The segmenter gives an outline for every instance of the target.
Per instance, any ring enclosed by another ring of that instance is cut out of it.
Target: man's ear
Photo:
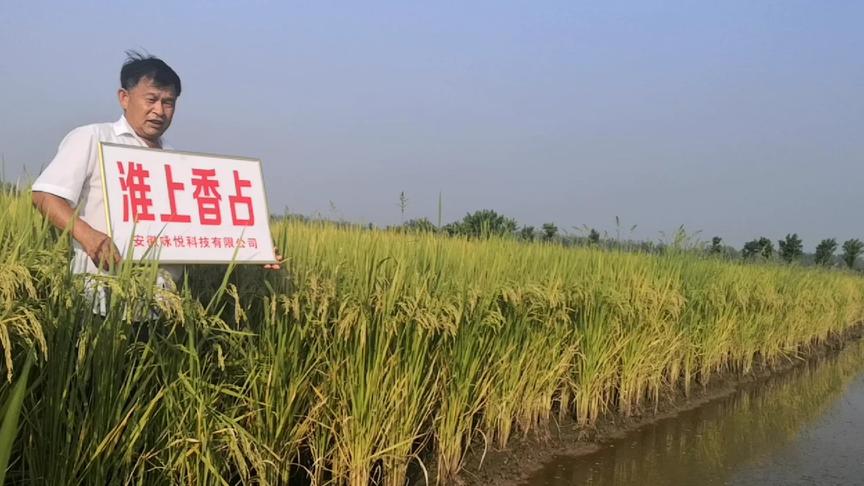
[[[118,90],[118,100],[121,106],[124,111],[125,112],[127,108],[129,100],[129,96],[128,92],[124,89],[123,90],[122,88]]]

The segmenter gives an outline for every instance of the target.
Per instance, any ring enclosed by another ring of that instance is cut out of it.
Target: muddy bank
[[[492,485],[513,486],[521,483],[549,462],[562,457],[577,457],[597,451],[600,447],[600,442],[613,440],[637,429],[699,407],[709,402],[727,397],[744,386],[758,386],[760,382],[788,372],[805,364],[836,355],[847,343],[861,340],[864,335],[864,325],[860,324],[849,329],[841,336],[835,336],[821,344],[803,347],[797,357],[772,367],[757,363],[751,372],[745,375],[734,373],[712,376],[708,386],[694,386],[689,397],[679,394],[673,397],[668,397],[657,407],[652,406],[630,417],[612,415],[605,417],[590,428],[579,427],[572,419],[555,420],[543,433],[535,433],[523,438],[514,437],[505,449],[501,450],[490,444],[484,447],[483,441],[477,441],[473,444],[461,475],[454,481],[458,484],[468,486]],[[411,484],[425,484],[424,479],[420,478]]]

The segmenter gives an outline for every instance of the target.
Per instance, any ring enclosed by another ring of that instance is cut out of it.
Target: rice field
[[[861,321],[864,314],[864,279],[854,274],[816,268],[730,263],[683,252],[659,256],[518,242],[505,239],[473,240],[338,227],[329,223],[275,222],[273,234],[287,261],[283,272],[268,272],[256,267],[189,267],[177,292],[154,290],[156,267],[122,265],[117,275],[101,278],[111,297],[105,319],[93,315],[80,278],[68,272],[69,238],[49,227],[31,207],[29,194],[0,194],[0,345],[2,353],[0,460],[8,453],[7,484],[350,485],[403,485],[410,466],[431,483],[446,483],[461,470],[467,452],[532,433],[544,434],[552,416],[570,417],[586,428],[605,415],[645,413],[665,397],[706,385],[718,372],[748,373],[756,363],[776,364],[799,357],[809,347]],[[161,317],[142,323],[130,322],[144,308],[157,308]]]

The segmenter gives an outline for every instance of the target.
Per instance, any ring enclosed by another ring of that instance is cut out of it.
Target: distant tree
[[[842,258],[849,268],[854,268],[855,262],[864,250],[864,244],[858,239],[851,239],[846,241],[845,241],[842,247],[843,251]]]
[[[521,239],[528,241],[533,241],[536,235],[534,226],[523,226],[520,231],[520,235]]]
[[[402,228],[409,231],[418,232],[436,232],[437,229],[433,223],[427,218],[423,217],[418,219],[412,219],[405,222],[402,226]]]
[[[766,259],[770,259],[774,252],[774,248],[773,243],[769,239],[764,237],[760,237],[758,241],[760,248],[760,253],[762,257]]]
[[[712,237],[712,242],[709,251],[712,254],[719,254],[723,252],[722,238],[718,236]]]
[[[589,242],[594,245],[599,245],[600,241],[600,234],[596,229],[592,228],[591,229],[588,236],[588,238]]]
[[[448,224],[445,228],[450,234],[462,234],[471,237],[487,237],[495,235],[499,236],[514,233],[518,226],[516,220],[499,214],[493,210],[484,209],[469,213],[463,218],[461,222]]]
[[[797,234],[787,234],[784,240],[778,240],[779,255],[785,262],[790,263],[803,255],[803,245],[801,240]]]
[[[773,254],[774,248],[771,240],[761,236],[759,239],[755,239],[746,243],[742,249],[742,257],[746,259],[752,258],[756,256],[760,256],[766,259],[770,259]]]
[[[754,239],[745,243],[742,249],[741,255],[745,259],[750,259],[754,257],[760,253],[760,248],[759,241]]]
[[[456,221],[457,222],[452,222],[445,225],[440,229],[449,236],[454,236],[461,235],[465,233],[463,230],[460,222]]]
[[[551,241],[556,235],[558,231],[558,227],[553,223],[544,223],[542,226],[543,234],[542,236],[544,241]]]
[[[716,236],[712,238],[711,243],[706,251],[711,255],[728,259],[734,259],[741,253],[733,247],[725,244],[723,244],[723,238]],[[758,248],[752,254],[744,258],[749,258],[758,253]]]
[[[816,246],[815,261],[816,264],[825,266],[830,265],[834,257],[834,253],[836,252],[838,245],[836,240],[832,238],[823,240]]]

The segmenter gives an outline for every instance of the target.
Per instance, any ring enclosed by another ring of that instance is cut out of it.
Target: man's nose
[[[156,114],[160,116],[164,116],[164,106],[162,101],[156,101],[153,106],[153,110],[152,111]]]

